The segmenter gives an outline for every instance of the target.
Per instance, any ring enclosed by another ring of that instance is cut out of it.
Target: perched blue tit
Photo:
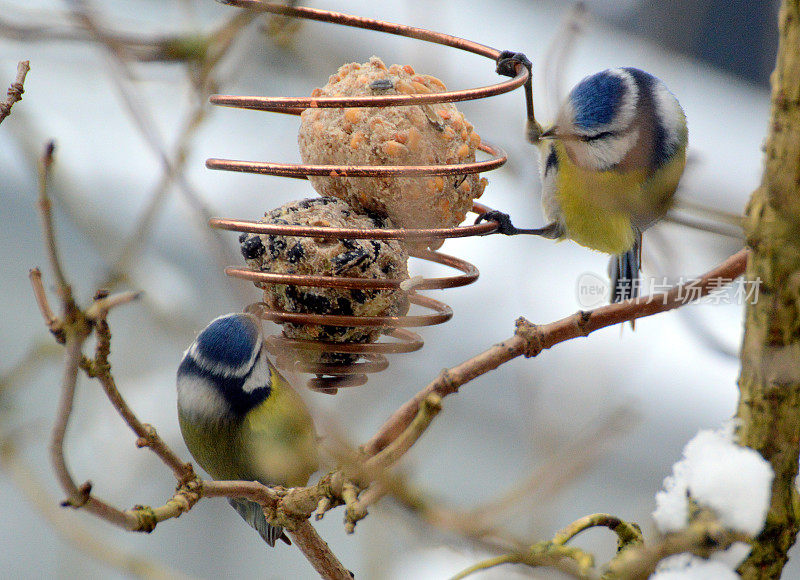
[[[197,463],[214,479],[258,481],[264,484],[291,487],[305,485],[318,466],[317,443],[312,420],[302,399],[272,365],[267,357],[259,319],[251,314],[235,313],[217,317],[203,330],[185,353],[177,372],[177,402],[179,423],[185,443]],[[229,503],[259,534],[272,547],[279,538],[289,543],[281,528],[268,524],[258,503],[243,499],[230,499]]]
[[[486,216],[501,222],[501,233],[528,233],[556,239],[568,238],[586,247],[613,255],[609,268],[614,303],[637,295],[642,232],[665,215],[670,206],[685,166],[688,133],[685,115],[676,98],[658,78],[636,68],[617,68],[603,71],[587,77],[574,87],[559,112],[555,124],[543,132],[529,126],[530,139],[541,149],[542,203],[548,226],[533,230],[515,229],[504,214]]]

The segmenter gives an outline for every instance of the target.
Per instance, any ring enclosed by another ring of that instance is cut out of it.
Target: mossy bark
[[[764,173],[760,187],[754,193],[747,208],[745,223],[748,244],[752,250],[746,273],[748,283],[760,282],[758,300],[746,306],[746,329],[741,353],[740,398],[737,412],[740,442],[759,451],[771,464],[775,472],[770,507],[765,528],[754,542],[752,553],[738,570],[744,578],[778,578],[787,560],[787,552],[794,543],[800,525],[795,481],[800,453],[800,0],[784,0],[780,12],[780,39],[776,67],[772,77],[772,98],[770,124],[765,149],[766,156]]]

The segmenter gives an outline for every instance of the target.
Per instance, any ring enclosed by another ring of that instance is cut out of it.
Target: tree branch
[[[580,311],[566,318],[544,325],[534,325],[523,318],[517,319],[517,330],[514,336],[455,367],[442,371],[438,377],[396,411],[364,446],[367,455],[374,455],[391,443],[405,430],[417,413],[421,402],[430,394],[434,393],[442,397],[455,393],[464,384],[519,356],[534,357],[542,351],[567,340],[587,336],[598,329],[678,308],[701,298],[719,289],[722,283],[730,283],[744,272],[748,254],[748,250],[742,250],[696,280],[674,287],[668,292],[645,296],[587,311]]]
[[[24,82],[27,74],[30,68],[29,61],[25,60],[18,63],[16,78],[7,91],[7,97],[4,101],[0,101],[0,124],[9,115],[14,104],[22,99],[22,95],[24,92]]]
[[[580,533],[593,527],[606,527],[616,534],[618,538],[618,547],[619,549],[632,545],[643,544],[643,537],[638,525],[624,521],[617,517],[609,514],[599,513],[583,517],[567,526],[555,535],[552,542],[557,545],[563,545]]]
[[[49,141],[39,163],[39,196],[38,201],[39,211],[42,221],[48,260],[56,278],[59,296],[66,302],[72,302],[71,290],[62,269],[55,237],[55,230],[52,217],[52,204],[47,191],[49,175],[53,163],[55,146],[54,141]]]
[[[725,529],[712,513],[702,510],[693,520],[686,529],[666,535],[659,541],[648,545],[637,543],[623,550],[607,565],[607,578],[623,578],[627,580],[645,580],[651,576],[659,562],[669,556],[684,553],[690,553],[703,558],[708,558],[713,552],[725,550],[737,542],[748,542],[752,539],[745,534]]]
[[[110,353],[110,342],[111,336],[109,327],[105,319],[101,319],[96,325],[95,329],[98,337],[95,358],[92,362],[92,374],[99,381],[112,405],[128,426],[134,432],[138,438],[136,442],[137,447],[149,447],[172,471],[178,481],[182,484],[196,478],[191,463],[183,462],[160,437],[152,425],[142,423],[131,409],[117,388],[115,380],[111,372],[111,367],[108,357]]]
[[[298,522],[294,529],[287,529],[286,532],[294,543],[302,552],[322,578],[334,580],[351,580],[354,576],[338,560],[324,541],[317,533],[313,526],[306,519]]]
[[[0,439],[0,466],[15,484],[17,488],[44,518],[63,538],[94,559],[133,577],[155,580],[189,580],[189,578],[178,571],[121,549],[117,545],[101,540],[78,523],[73,516],[68,516],[60,510],[48,491],[38,479],[32,469],[20,456],[12,436],[8,435]]]

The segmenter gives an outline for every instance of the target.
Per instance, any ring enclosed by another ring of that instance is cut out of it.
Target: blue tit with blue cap
[[[177,372],[177,402],[179,423],[184,440],[194,459],[213,479],[258,481],[264,484],[292,487],[305,485],[318,466],[317,441],[311,417],[302,399],[268,360],[259,319],[251,314],[235,313],[217,317],[200,333],[184,355]],[[241,516],[272,547],[279,538],[289,543],[281,527],[269,525],[261,508],[256,502],[235,498],[228,501]]]
[[[542,204],[548,226],[536,229],[518,229],[512,226],[507,215],[495,211],[483,218],[500,221],[500,232],[508,234],[528,233],[555,239],[570,239],[586,247],[613,255],[609,268],[612,290],[612,303],[637,296],[640,266],[642,233],[667,213],[685,167],[688,136],[686,117],[676,98],[659,79],[637,68],[616,68],[599,72],[584,79],[573,88],[558,114],[555,124],[543,132],[531,116],[529,120],[529,137],[540,149],[540,171],[543,183]]]

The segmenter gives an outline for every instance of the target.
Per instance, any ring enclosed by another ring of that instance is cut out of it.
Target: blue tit
[[[585,78],[570,93],[559,113],[555,124],[540,136],[544,215],[559,237],[566,237],[586,247],[614,255],[609,266],[613,303],[637,295],[642,232],[665,215],[670,206],[685,166],[688,135],[685,115],[676,98],[658,78],[636,68],[618,68],[604,71]]]
[[[289,487],[305,485],[318,466],[317,443],[312,420],[302,399],[268,360],[259,319],[249,314],[235,313],[217,317],[203,330],[185,353],[177,372],[177,403],[180,428],[187,447],[198,464],[214,479],[258,481],[264,484]],[[229,499],[230,504],[259,534],[272,547],[279,538],[289,543],[281,528],[268,524],[259,504],[243,499]]]
[[[537,124],[529,127],[530,138],[540,149],[540,170],[543,183],[542,204],[548,226],[526,230],[514,228],[505,214],[493,212],[483,219],[495,219],[501,223],[500,231],[507,234],[528,233],[555,239],[568,238],[586,247],[613,255],[609,268],[612,290],[612,303],[637,296],[640,265],[642,232],[665,215],[670,206],[685,166],[688,133],[685,115],[676,98],[658,78],[636,68],[617,68],[603,71],[587,77],[574,87],[560,110],[553,126],[540,133]]]

